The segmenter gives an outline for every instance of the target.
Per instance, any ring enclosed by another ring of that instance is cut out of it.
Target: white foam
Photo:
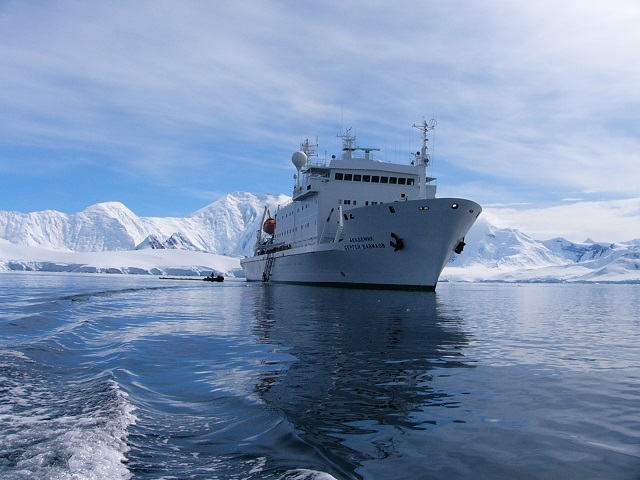
[[[336,478],[331,475],[327,473],[308,469],[297,469],[295,470],[289,471],[283,476],[283,480],[336,480]]]
[[[2,478],[12,479],[31,478],[81,479],[128,479],[132,476],[124,464],[126,459],[128,427],[136,422],[133,408],[126,395],[112,379],[99,380],[94,384],[99,387],[97,392],[87,392],[88,396],[97,394],[97,398],[89,399],[78,396],[77,386],[66,389],[64,385],[56,384],[41,376],[25,370],[22,365],[16,363],[11,370],[12,375],[0,375],[12,393],[3,398],[3,407],[0,412],[0,455],[9,461],[3,463]],[[13,362],[10,356],[2,362],[4,367]],[[92,404],[85,408],[86,403]]]

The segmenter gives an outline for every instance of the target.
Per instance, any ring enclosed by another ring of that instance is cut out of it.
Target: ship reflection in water
[[[257,389],[263,400],[284,413],[298,430],[303,441],[316,448],[345,475],[351,477],[362,461],[395,455],[392,437],[408,430],[425,430],[436,426],[442,408],[456,408],[460,406],[464,392],[445,392],[435,386],[434,378],[448,375],[446,368],[472,368],[473,364],[463,357],[463,349],[472,338],[462,331],[462,319],[439,303],[438,293],[354,290],[297,286],[264,285],[255,305],[255,333],[263,342],[275,346],[272,370],[260,375]]]

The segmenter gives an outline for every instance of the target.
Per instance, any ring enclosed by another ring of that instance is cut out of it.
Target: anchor
[[[461,254],[463,251],[466,244],[464,241],[464,236],[462,240],[460,240],[460,241],[455,248],[454,251],[457,254]]]
[[[395,233],[391,232],[391,236],[395,241],[390,241],[390,246],[394,248],[394,252],[400,250],[404,248],[404,244],[402,239],[398,237]]]

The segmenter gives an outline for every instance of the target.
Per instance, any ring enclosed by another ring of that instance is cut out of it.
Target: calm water
[[[418,478],[467,479],[640,479],[640,285],[533,285],[441,284],[436,293],[390,292],[254,284],[162,281],[156,277],[8,273],[0,274],[0,478],[285,479],[414,479]]]

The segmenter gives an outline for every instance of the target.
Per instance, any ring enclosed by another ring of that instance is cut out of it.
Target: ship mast
[[[309,139],[306,139],[300,146],[300,151],[304,152],[308,158],[312,156],[318,156],[317,154],[318,142],[318,138],[316,135],[315,144],[311,144]]]
[[[419,194],[420,198],[426,198],[426,168],[430,162],[427,144],[428,140],[427,135],[428,131],[432,130],[436,127],[437,123],[436,119],[432,119],[428,122],[424,119],[421,125],[413,125],[413,127],[419,129],[422,133],[422,145],[420,151],[416,153],[415,164],[420,168],[419,181],[420,192]]]
[[[341,131],[337,136],[338,138],[342,138],[343,142],[343,152],[342,159],[344,160],[352,158],[352,152],[358,148],[354,146],[356,139],[355,135],[351,135],[351,128],[347,128],[344,134]]]

